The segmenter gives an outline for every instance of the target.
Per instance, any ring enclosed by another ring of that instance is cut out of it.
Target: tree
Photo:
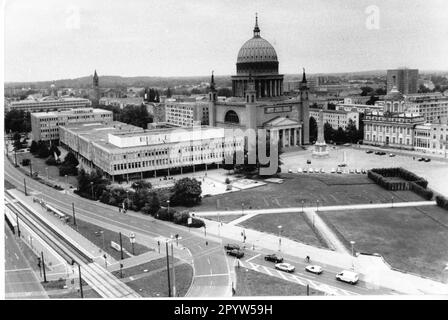
[[[359,135],[358,130],[356,127],[356,125],[352,119],[349,119],[347,126],[345,131],[347,140],[352,143],[356,143],[358,141]]]
[[[333,103],[328,103],[327,105],[327,109],[330,110],[336,110],[336,105]]]
[[[383,88],[379,88],[375,90],[375,95],[379,95],[378,96],[382,95],[386,95],[387,93],[385,89]]]
[[[131,188],[132,188],[137,191],[141,189],[150,189],[152,188],[152,184],[150,182],[143,180],[139,180],[132,183]]]
[[[316,120],[314,117],[310,117],[309,122],[309,132],[310,130],[309,137],[310,141],[312,142],[317,140],[318,132],[318,128]]]
[[[336,130],[332,128],[332,127],[327,121],[324,125],[324,139],[327,141],[335,141],[335,138]]]
[[[71,152],[68,152],[64,159],[63,164],[66,165],[75,167],[79,165],[79,162],[74,154],[70,151]]]
[[[182,205],[191,206],[197,204],[201,201],[201,195],[202,191],[201,187],[201,183],[195,179],[188,178],[184,178],[177,181],[172,189],[172,195],[170,200],[173,205]]]
[[[366,103],[366,105],[374,105],[377,100],[378,102],[379,98],[378,96],[371,95],[373,96],[370,96],[370,98]]]
[[[224,170],[226,170],[230,171],[235,169],[236,161],[236,152],[234,152],[233,157],[233,159],[231,163],[227,164],[225,160],[226,159],[223,159],[222,166]]]
[[[336,143],[342,143],[346,142],[346,134],[344,130],[340,127],[337,128],[334,139]]]
[[[38,145],[36,141],[33,140],[30,147],[30,152],[33,154],[37,153],[38,149]]]
[[[169,86],[166,92],[166,94],[167,98],[171,98],[172,94],[170,87]]]
[[[362,96],[366,96],[370,95],[374,93],[374,89],[370,87],[366,86],[367,87],[361,87],[360,89],[362,90],[361,95]]]
[[[56,159],[58,159],[61,154],[61,152],[55,144],[52,144],[49,150],[50,154]]]
[[[43,141],[39,141],[38,143],[38,147],[37,156],[40,158],[47,158],[50,154],[49,148],[48,148],[47,144]]]
[[[31,117],[29,112],[26,112],[22,110],[12,110],[8,112],[4,115],[5,121],[5,131],[8,132],[30,132],[31,130]]]

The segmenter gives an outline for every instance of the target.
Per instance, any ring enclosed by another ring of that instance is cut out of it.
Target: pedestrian
[[[310,257],[308,256],[306,256],[306,259],[309,264],[310,261]]]

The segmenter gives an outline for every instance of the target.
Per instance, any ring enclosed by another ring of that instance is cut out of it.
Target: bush
[[[64,163],[59,169],[59,176],[72,175],[77,175],[78,173],[78,169],[76,167],[69,165],[65,165]]]
[[[409,185],[411,190],[413,191],[427,200],[431,200],[433,196],[433,192],[430,190],[426,189],[419,185],[414,182],[410,182]]]
[[[22,166],[29,166],[31,162],[30,159],[22,159]]]
[[[50,156],[45,162],[46,164],[50,166],[50,165],[55,166],[58,164],[56,160],[53,156]]]
[[[173,218],[176,211],[175,210],[170,208],[168,212],[168,209],[166,208],[160,208],[157,213],[156,216],[156,218],[161,220],[168,221],[173,221]]]
[[[438,206],[446,210],[448,210],[448,199],[442,196],[439,195],[435,197],[436,202]]]
[[[189,226],[189,227],[194,228],[200,228],[205,226],[205,225],[204,221],[196,218],[192,218],[192,222]]]
[[[189,216],[190,217],[188,212],[187,211],[184,211],[180,212],[175,212],[173,216],[173,222],[177,224],[183,225],[187,225],[188,221]]]

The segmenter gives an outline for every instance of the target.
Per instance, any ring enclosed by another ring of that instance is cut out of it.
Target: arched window
[[[224,121],[226,122],[239,124],[239,118],[236,112],[232,110],[231,110],[226,113]]]

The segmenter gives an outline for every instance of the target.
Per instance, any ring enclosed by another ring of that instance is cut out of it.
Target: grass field
[[[338,205],[371,203],[383,203],[390,202],[393,195],[395,201],[421,201],[423,198],[410,191],[401,191],[391,192],[382,188],[374,183],[364,175],[309,174],[282,174],[285,183],[279,184],[269,183],[266,185],[251,189],[208,197],[203,199],[201,204],[193,209],[197,211],[212,211],[217,209],[217,202],[220,210],[241,210],[243,202],[245,209],[260,209],[286,207],[301,207],[303,199],[305,206],[316,206],[316,200],[319,200],[319,205]]]
[[[119,245],[119,233],[106,229],[100,227],[96,225],[77,219],[77,229],[71,222],[70,226],[76,230],[82,235],[100,248],[101,248],[109,254],[116,260],[120,260],[121,256],[120,252],[114,249],[110,245],[112,240]],[[134,249],[135,255],[139,255],[146,252],[155,250],[139,244],[135,242]],[[122,240],[123,248],[132,254],[132,246],[129,239],[127,234],[122,234]],[[103,237],[100,231],[104,231],[104,247],[103,244]],[[124,253],[124,258],[128,258],[128,255]]]
[[[217,216],[208,216],[204,217],[204,218],[215,221],[220,221],[224,223],[228,223],[243,216],[244,215],[219,215],[219,217]]]
[[[442,271],[448,261],[448,212],[436,206],[427,207],[378,209],[322,212],[318,213],[327,221],[331,223],[331,227],[336,229],[340,236],[344,237],[344,244],[349,240],[356,240],[355,251],[381,254],[392,267],[432,278],[436,280],[443,280]]]
[[[143,297],[168,297],[167,275],[166,266],[161,268],[160,268],[136,280],[125,283]],[[176,286],[177,296],[182,297],[187,293],[192,281],[193,274],[193,270],[191,266],[185,263],[175,266]]]
[[[307,296],[307,291],[306,287],[278,278],[268,276],[265,274],[244,268],[235,269],[237,280],[235,291],[235,296]],[[309,290],[309,295],[324,295],[324,293],[311,288]]]
[[[278,225],[282,226],[281,236],[293,240],[318,247],[328,248],[325,242],[317,236],[312,227],[306,220],[304,214],[300,213],[280,213],[278,214],[262,214],[255,216],[252,218],[244,221],[239,225],[243,227],[277,235],[279,234]]]

